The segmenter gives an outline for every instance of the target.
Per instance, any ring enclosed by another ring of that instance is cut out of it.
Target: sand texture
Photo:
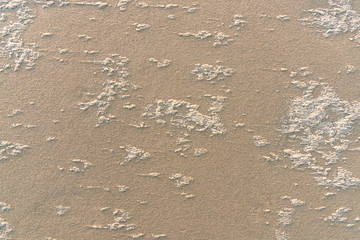
[[[360,240],[360,57],[360,2],[348,0],[222,0],[193,1],[189,0],[111,0],[82,2],[74,0],[0,0],[0,240],[117,240],[121,239],[218,240]]]

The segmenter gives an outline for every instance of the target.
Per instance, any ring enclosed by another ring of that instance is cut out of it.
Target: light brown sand
[[[279,130],[288,110],[289,102],[303,93],[291,84],[290,72],[307,66],[314,73],[308,77],[296,77],[298,81],[322,80],[334,88],[341,98],[350,101],[359,101],[360,82],[359,73],[345,74],[347,64],[360,67],[359,49],[347,34],[325,38],[314,29],[303,26],[298,21],[303,9],[327,7],[327,1],[259,1],[198,1],[197,11],[188,14],[182,7],[189,7],[194,1],[147,1],[152,6],[159,4],[179,4],[175,9],[140,8],[135,1],[130,2],[126,11],[120,11],[116,1],[107,2],[113,6],[102,9],[91,6],[55,6],[43,9],[39,4],[30,3],[35,18],[22,37],[25,43],[35,42],[41,55],[33,70],[28,71],[23,68],[16,72],[9,69],[0,74],[0,122],[1,140],[28,145],[29,149],[0,163],[0,201],[11,205],[12,209],[0,214],[11,226],[14,231],[8,235],[13,239],[45,239],[51,237],[58,240],[87,239],[131,239],[142,233],[141,239],[154,239],[153,235],[165,234],[167,239],[223,239],[275,239],[275,230],[284,231],[293,239],[359,239],[359,224],[353,220],[360,212],[358,203],[359,191],[356,187],[343,191],[318,186],[309,172],[290,169],[291,164],[288,159],[269,163],[260,158],[293,145]],[[157,100],[174,99],[200,105],[200,112],[207,116],[211,100],[205,95],[226,97],[224,108],[218,115],[227,130],[225,135],[210,136],[212,131],[197,132],[168,125],[159,125],[153,120],[142,116],[145,106]],[[103,90],[103,83],[109,79],[116,80],[117,76],[109,76],[101,71],[102,66],[83,62],[103,60],[113,54],[118,54],[131,60],[126,66],[130,74],[125,80],[140,87],[136,91],[127,86],[130,98],[122,99],[117,95],[106,112],[117,117],[97,128],[96,106],[83,111],[77,105],[96,98]],[[218,81],[199,81],[190,73],[197,63],[215,65],[220,65],[236,70],[233,75]],[[114,209],[123,209],[131,213],[131,218],[123,224],[136,224],[135,230],[90,229],[91,224],[105,226],[114,222]],[[210,32],[223,32],[234,40],[227,45],[214,47],[212,38],[202,40],[177,35],[184,32],[196,33],[203,30]],[[348,207],[353,210],[346,215],[356,226],[348,229],[342,222],[332,225],[322,220],[340,207]],[[152,157],[145,160],[136,159],[123,165],[127,152],[119,147],[129,145],[150,153]],[[359,177],[359,152],[344,153],[349,161],[340,163]],[[291,225],[281,226],[277,212],[284,208],[295,208]],[[176,172],[193,178],[190,184],[178,188],[175,180],[168,179]],[[235,14],[242,14],[246,23],[239,31],[230,27]],[[173,152],[184,145],[176,144],[177,137],[183,137],[188,134],[190,148],[182,152]],[[292,207],[288,200],[281,200],[282,195],[306,201],[304,206]],[[252,138],[257,135],[264,137],[270,143],[263,147],[256,147]],[[149,58],[172,60],[168,67],[158,68]],[[93,164],[85,170],[82,163],[73,163],[72,159],[83,159]],[[148,24],[151,28],[136,32],[134,23]],[[71,207],[63,216],[57,214],[57,206]],[[36,128],[9,127],[16,123],[36,125]],[[204,148],[208,152],[199,156],[194,156],[194,148]],[[325,192],[339,192],[336,196],[322,199]],[[289,15],[290,21],[278,21],[277,15]],[[149,128],[136,128],[129,125],[144,122]],[[8,118],[14,109],[19,109],[24,113]],[[137,106],[130,110],[122,108],[128,102]],[[160,173],[157,177],[144,177],[139,174]],[[124,192],[118,191],[121,184],[129,188]],[[69,171],[72,166],[81,169],[78,173]],[[318,211],[312,209],[326,205],[326,210]],[[58,49],[68,49],[68,53],[60,54]],[[87,42],[79,34],[91,37]],[[236,127],[235,123],[244,123],[244,127]],[[357,123],[354,134],[360,134]],[[84,54],[84,51],[97,51],[92,54]],[[175,15],[176,19],[169,19],[167,15]],[[41,37],[44,32],[52,35]],[[286,73],[279,68],[288,68]],[[2,28],[7,22],[0,22]]]

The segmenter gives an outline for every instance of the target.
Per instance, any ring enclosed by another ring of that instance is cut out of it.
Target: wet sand
[[[58,2],[46,8],[44,3],[30,1],[12,9],[0,9],[7,17],[0,25],[2,33],[1,41],[9,41],[3,29],[18,20],[16,10],[29,6],[34,16],[20,35],[24,45],[35,43],[30,49],[40,54],[29,71],[25,62],[15,69],[15,58],[0,54],[1,67],[5,68],[0,74],[0,128],[2,141],[0,168],[0,201],[7,205],[0,212],[0,239],[162,239],[358,239],[360,225],[358,204],[360,180],[359,153],[359,119],[359,51],[356,42],[348,40],[357,34],[346,31],[324,38],[322,26],[308,27],[298,20],[308,16],[302,11],[312,9],[330,9],[327,1],[240,1],[147,1],[148,7],[139,1],[131,1],[121,8],[115,0],[102,8],[96,6],[69,4],[61,7]],[[342,180],[345,187],[337,187],[334,181],[323,187],[313,178],[324,176],[320,170],[314,170],[314,166],[328,168],[327,179],[333,179],[339,167],[352,172],[353,178],[346,176]],[[312,81],[327,85],[336,92],[338,98],[320,90],[324,87],[319,85],[305,102],[305,93]],[[338,161],[327,165],[319,152],[333,153],[335,147],[344,144],[344,151],[335,152]],[[315,164],[286,152],[287,148],[317,159]],[[284,131],[292,119],[299,119],[300,132]],[[293,104],[296,99],[303,101],[309,111],[302,112]],[[335,132],[332,139],[318,140],[330,130]],[[349,128],[343,135],[339,120],[344,120]],[[297,135],[312,137],[305,145]],[[320,123],[310,123],[311,117],[317,114]],[[359,3],[353,3],[353,11],[360,13]],[[320,102],[331,102],[322,109]],[[207,67],[204,73],[196,64]],[[296,167],[297,161],[304,161],[303,165]],[[8,224],[13,231],[5,231]],[[220,32],[229,37],[222,39]],[[310,129],[313,135],[307,133],[305,129]],[[291,116],[291,109],[298,113]]]

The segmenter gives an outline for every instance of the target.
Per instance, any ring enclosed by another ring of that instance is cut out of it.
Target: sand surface
[[[360,90],[359,71],[360,5],[358,1],[296,0],[251,1],[127,0],[101,2],[27,1],[4,0],[0,2],[0,239],[38,240],[167,239],[181,240],[304,239],[360,239],[360,164]]]

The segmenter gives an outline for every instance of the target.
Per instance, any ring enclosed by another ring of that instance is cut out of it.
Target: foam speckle
[[[19,155],[25,150],[31,148],[27,145],[19,144],[20,143],[15,143],[7,141],[0,141],[0,161],[6,160],[11,156],[15,156]]]
[[[292,218],[295,211],[293,208],[284,208],[276,213],[280,216],[279,223],[283,225],[284,226],[290,225],[292,222]]]
[[[120,146],[120,148],[124,149],[127,153],[128,154],[125,158],[125,161],[121,163],[123,165],[130,162],[135,160],[137,159],[142,160],[146,160],[150,158],[151,156],[151,154],[135,147],[130,145],[126,145],[128,146]]]
[[[179,188],[181,188],[192,183],[193,182],[193,178],[188,176],[185,176],[179,173],[176,173],[172,175],[168,178],[176,181],[176,186]]]
[[[139,23],[133,23],[135,24],[131,24],[136,28],[134,29],[138,32],[141,32],[150,28],[150,25],[149,24]]]
[[[299,20],[304,24],[308,26],[313,26],[322,28],[320,31],[323,33],[324,37],[328,37],[332,35],[335,35],[343,33],[352,33],[353,37],[350,39],[358,43],[360,42],[360,36],[359,32],[360,24],[360,17],[356,11],[354,10],[353,5],[351,0],[328,0],[329,8],[311,9],[303,12],[310,15]]]
[[[318,185],[323,186],[330,186],[336,188],[346,189],[353,186],[359,186],[360,184],[360,179],[353,176],[353,173],[341,167],[338,167],[336,172],[334,175],[332,180],[324,176],[319,176],[315,177],[315,179],[318,183]]]
[[[56,214],[60,216],[62,216],[66,214],[70,209],[70,207],[61,205],[57,206],[56,207],[56,212],[57,210]]]
[[[263,137],[258,135],[254,135],[256,136],[253,136],[253,140],[256,147],[263,147],[269,144],[269,142]]]
[[[110,103],[115,100],[115,95],[125,95],[127,88],[130,84],[124,79],[130,74],[125,66],[130,60],[124,57],[118,56],[116,57],[110,57],[100,61],[86,62],[89,63],[96,64],[102,66],[102,71],[110,76],[114,74],[118,76],[118,80],[109,79],[104,83],[104,87],[102,92],[94,99],[87,102],[82,102],[78,104],[79,108],[84,111],[91,107],[96,107],[97,109],[98,124],[95,126],[100,126],[101,124],[110,122],[110,120],[115,118],[115,116],[111,114],[107,114],[108,108],[110,107]]]
[[[0,11],[16,12],[16,21],[9,21],[8,25],[4,26],[0,31],[1,40],[0,43],[0,57],[8,60],[0,63],[0,72],[11,67],[14,71],[18,71],[23,64],[27,70],[32,70],[35,66],[35,60],[37,60],[39,56],[39,53],[34,51],[34,49],[30,44],[26,45],[23,41],[22,37],[24,33],[28,28],[34,17],[34,15],[32,15],[33,11],[28,5],[28,1],[4,1],[0,3]],[[2,15],[2,18],[5,19],[5,15]]]
[[[231,68],[227,68],[223,66],[220,65],[214,66],[207,64],[196,64],[194,69],[190,73],[197,76],[197,80],[202,81],[208,81],[223,80],[225,76],[226,77],[233,75],[235,72],[235,70]]]
[[[325,222],[336,222],[334,221],[341,222],[345,222],[347,221],[347,217],[344,217],[343,215],[351,211],[352,211],[352,209],[344,207],[340,207],[333,213],[329,216],[325,218],[324,219]]]
[[[164,125],[166,122],[163,118],[167,116],[171,116],[170,124],[174,126],[186,128],[190,131],[194,130],[197,131],[204,131],[210,129],[213,135],[225,134],[227,130],[226,130],[224,126],[220,121],[220,119],[216,113],[210,116],[209,115],[205,115],[199,112],[199,106],[190,104],[189,102],[171,99],[169,100],[158,100],[154,103],[148,105],[145,109],[144,117],[147,117],[152,119],[161,120]],[[196,128],[196,125],[200,127]],[[180,111],[183,109],[185,111]]]
[[[149,61],[149,62],[154,63],[156,64],[158,68],[165,68],[169,66],[171,62],[171,60],[166,59],[165,58],[162,62],[154,58],[150,58]]]

